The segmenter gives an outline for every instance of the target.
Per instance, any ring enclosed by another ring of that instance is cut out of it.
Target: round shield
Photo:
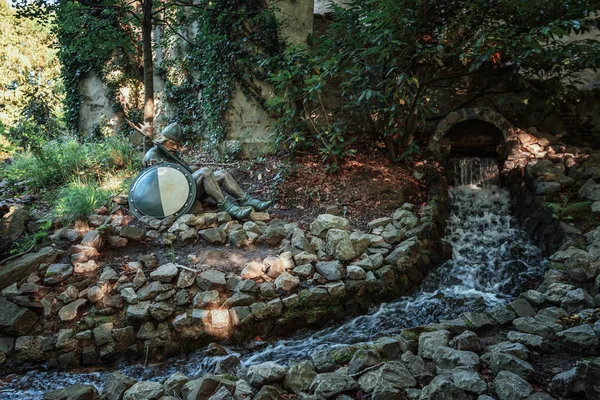
[[[196,197],[196,184],[193,177],[189,171],[180,165],[166,162],[162,162],[145,169],[135,178],[130,187],[128,199],[130,210],[137,218],[147,216],[160,219],[171,215],[178,216],[186,213],[191,207]]]

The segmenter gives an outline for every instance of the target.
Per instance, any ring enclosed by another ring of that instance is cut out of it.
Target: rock
[[[218,307],[220,304],[220,299],[219,292],[215,290],[206,291],[198,292],[195,296],[193,300],[194,307],[199,308]]]
[[[480,352],[480,348],[477,334],[471,331],[466,331],[461,334],[453,338],[450,343],[455,349],[460,350],[476,352]]]
[[[100,249],[103,241],[99,231],[95,230],[91,230],[86,233],[81,242],[81,245],[86,246],[93,247],[97,249]]]
[[[573,366],[570,370],[564,371],[554,376],[550,385],[553,393],[566,397],[570,392],[574,390],[578,380],[577,373],[577,368]]]
[[[188,382],[182,389],[183,398],[187,400],[202,400],[209,399],[211,395],[215,394],[222,386],[230,393],[234,393],[236,386],[235,382],[229,380],[216,375],[205,374],[202,378]]]
[[[234,398],[227,388],[223,387],[220,387],[210,398],[209,396],[209,400],[234,400]],[[258,398],[258,396],[254,398]]]
[[[329,255],[341,261],[348,261],[354,259],[356,256],[354,249],[353,244],[347,231],[338,229],[331,229],[327,231],[326,240],[326,250]]]
[[[278,246],[285,237],[285,227],[278,225],[269,225],[262,235],[258,238],[258,242],[267,244],[269,246]]]
[[[486,382],[482,379],[481,375],[474,370],[470,368],[466,367],[459,367],[452,370],[452,379],[455,385],[459,388],[468,392],[476,393],[481,394],[487,390],[487,386]]]
[[[8,262],[0,269],[0,289],[4,289],[14,283],[25,279],[32,273],[36,272],[42,263],[48,264],[52,264],[60,253],[60,252],[52,247],[45,247],[33,254],[27,254],[16,259]]]
[[[110,246],[119,248],[126,247],[128,243],[128,239],[118,236],[117,236],[112,235],[108,237],[108,242]]]
[[[518,317],[532,317],[535,315],[535,311],[531,305],[527,300],[523,299],[518,299],[509,304],[515,312]]]
[[[405,389],[416,386],[417,382],[415,379],[407,369],[401,362],[393,361],[386,363],[373,374],[372,378],[373,392],[372,399],[386,400],[398,398],[403,393]]]
[[[370,221],[367,225],[367,226],[370,230],[374,230],[376,228],[381,227],[385,227],[388,225],[393,223],[393,219],[389,217],[383,217]]]
[[[135,384],[128,389],[124,392],[123,400],[158,400],[163,396],[164,392],[163,386],[157,382],[142,381]]]
[[[86,299],[81,298],[70,303],[60,309],[58,313],[59,317],[63,322],[68,321],[72,321],[77,317],[80,306],[81,307],[87,303]]]
[[[43,400],[94,400],[99,399],[98,392],[94,386],[88,385],[77,384],[75,385],[71,385],[64,388],[51,391],[44,393]]]
[[[160,266],[155,270],[150,273],[150,277],[154,280],[162,282],[169,283],[178,274],[179,270],[174,263],[169,263]]]
[[[133,226],[134,225],[127,225],[122,227],[120,232],[120,236],[131,240],[138,241],[142,240],[145,236],[145,230],[141,228]]]
[[[582,310],[586,308],[590,308],[594,306],[594,301],[592,297],[588,293],[588,292],[581,288],[578,288],[567,292],[561,303],[561,308],[565,309],[568,313],[574,313]]]
[[[507,335],[507,339],[515,343],[521,343],[530,348],[536,350],[544,350],[546,346],[544,346],[544,340],[541,336],[513,331],[509,331]]]
[[[199,236],[203,239],[209,243],[214,244],[225,244],[227,239],[227,235],[223,229],[219,228],[208,228],[210,229],[205,229],[198,231]]]
[[[91,274],[96,272],[100,267],[100,265],[93,260],[88,260],[87,262],[75,263],[74,266],[74,273],[79,274]]]
[[[475,370],[479,365],[479,357],[475,352],[458,350],[445,346],[438,346],[435,351],[432,358],[438,368],[442,370],[451,370],[458,367],[467,367]]]
[[[172,315],[175,309],[167,302],[157,302],[153,303],[149,306],[149,312],[152,317],[159,321],[164,321]]]
[[[527,362],[511,354],[500,351],[493,351],[483,355],[482,360],[490,366],[493,372],[498,373],[501,371],[506,371],[511,372],[526,379],[534,373],[533,367]]]
[[[126,287],[120,291],[120,293],[123,299],[129,304],[137,304],[139,300],[136,293],[135,292],[131,287]]]
[[[279,316],[282,314],[283,305],[280,299],[277,298],[266,303],[264,302],[259,302],[255,303],[250,306],[250,310],[253,316],[258,320],[263,320]]]
[[[374,347],[378,351],[380,355],[387,359],[396,359],[400,357],[402,349],[400,341],[394,338],[388,337],[381,337],[375,342]]]
[[[25,335],[30,331],[37,322],[38,318],[36,314],[27,308],[19,306],[7,300],[3,297],[0,297],[0,333],[15,335]]]
[[[422,357],[431,359],[437,349],[442,346],[447,346],[449,342],[449,337],[451,333],[446,330],[438,330],[440,331],[428,332],[424,332],[419,336],[418,345],[418,355]]]
[[[181,398],[182,394],[182,388],[189,380],[187,376],[179,372],[177,372],[172,375],[164,382],[163,387],[165,391],[165,396],[173,396],[177,398]]]
[[[44,284],[48,285],[52,285],[57,284],[65,280],[70,277],[73,273],[73,267],[69,264],[51,264],[46,271],[44,278]]]
[[[359,373],[368,368],[378,364],[381,362],[381,358],[377,352],[373,350],[362,350],[362,349],[355,352],[349,364],[348,371],[349,374],[352,375]]]
[[[534,391],[529,383],[517,375],[508,371],[500,371],[495,378],[493,383],[495,391],[500,400],[519,400],[526,399]]]
[[[349,221],[344,218],[328,214],[322,214],[317,217],[310,225],[310,230],[311,234],[321,238],[325,238],[327,233],[329,229],[335,229],[348,230],[350,226]]]
[[[284,264],[278,257],[268,257],[263,260],[264,265],[267,266],[267,275],[272,278],[276,278],[282,273],[286,271]]]
[[[521,294],[521,297],[528,301],[531,304],[535,306],[540,306],[544,304],[547,299],[545,294],[535,290],[528,290],[528,291]]]
[[[91,303],[97,303],[101,301],[104,297],[104,293],[103,289],[97,286],[92,286],[89,290],[87,296]]]
[[[262,276],[264,271],[264,264],[257,262],[249,262],[251,263],[247,263],[241,273],[241,277],[244,279],[253,279],[258,278]]]
[[[578,191],[578,195],[580,198],[594,202],[596,201],[600,201],[600,184],[598,184],[592,179],[588,179],[584,184]]]
[[[596,352],[599,344],[599,339],[591,324],[582,324],[557,333],[556,336],[559,341],[569,349],[578,352]]]
[[[504,305],[498,305],[493,307],[489,311],[490,317],[500,325],[505,325],[511,322],[516,318],[516,314],[510,309]]]
[[[108,376],[105,381],[102,390],[103,395],[106,396],[106,400],[121,400],[125,392],[132,386],[137,382],[135,380],[125,375],[119,371],[115,371]]]
[[[241,366],[241,361],[237,356],[233,355],[226,355],[226,356],[217,360],[215,367],[215,372],[218,374],[227,374],[236,375]]]
[[[304,361],[292,366],[286,374],[284,382],[284,387],[289,390],[297,394],[301,392],[305,392],[309,389],[317,374],[313,367],[312,363],[309,361]]]
[[[488,330],[495,327],[495,323],[487,313],[478,313],[467,312],[463,313],[463,318],[465,318],[468,324],[476,331]]]
[[[350,376],[337,372],[333,372],[331,373],[323,373],[317,375],[311,385],[309,390],[318,396],[328,399],[347,391],[353,390],[358,388],[357,382]]]
[[[366,277],[366,273],[361,267],[353,265],[351,265],[347,267],[347,273],[346,277],[349,279],[356,280],[364,280]]]
[[[538,195],[548,195],[560,192],[561,190],[561,184],[558,182],[537,182],[535,188],[535,194]]]
[[[561,331],[562,327],[551,320],[546,318],[541,318],[538,316],[534,317],[528,317],[518,318],[513,321],[514,327],[519,331],[536,335],[538,335],[544,338],[548,338],[555,333]]]
[[[126,310],[126,317],[128,322],[133,323],[142,323],[148,321],[149,315],[150,301],[141,301],[140,303],[134,304],[129,305]]]
[[[177,285],[178,288],[187,288],[193,285],[195,281],[196,277],[196,273],[186,270],[182,270],[179,274]]]
[[[323,277],[329,281],[336,281],[341,279],[343,275],[343,267],[339,260],[335,260],[328,262],[318,262],[315,267],[317,272],[323,276]]]
[[[405,256],[409,256],[413,249],[417,246],[418,242],[417,238],[411,238],[402,242],[398,245],[395,248],[384,260],[386,264],[393,265],[395,266],[401,258]]]
[[[292,291],[300,286],[299,278],[296,277],[287,272],[284,272],[280,275],[279,275],[275,281],[275,285],[277,289],[288,291]]]
[[[215,270],[208,270],[199,274],[196,280],[197,286],[202,290],[218,290],[220,291],[226,289],[226,280],[225,275],[223,272]]]
[[[448,376],[438,375],[432,380],[430,384],[424,387],[421,394],[420,400],[467,400],[468,398],[465,392],[455,385]]]
[[[314,273],[315,271],[314,267],[310,264],[305,264],[297,267],[293,269],[293,273],[298,276],[302,278],[307,278],[311,277]]]

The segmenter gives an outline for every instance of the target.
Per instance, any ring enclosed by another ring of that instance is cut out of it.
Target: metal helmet
[[[159,135],[155,141],[159,143],[162,143],[169,139],[174,141],[178,143],[182,142],[183,138],[182,137],[181,127],[179,126],[177,122],[174,122],[165,127]]]

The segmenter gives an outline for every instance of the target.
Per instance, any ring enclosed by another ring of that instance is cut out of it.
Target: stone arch
[[[448,114],[437,126],[434,134],[430,140],[428,148],[433,153],[435,158],[439,160],[443,160],[449,155],[451,150],[449,141],[446,136],[450,129],[462,122],[473,120],[483,121],[492,125],[501,132],[503,141],[505,142],[516,133],[515,128],[500,114],[491,108],[485,107],[474,107],[459,110]]]

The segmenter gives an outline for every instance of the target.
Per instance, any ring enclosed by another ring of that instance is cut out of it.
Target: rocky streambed
[[[453,258],[427,276],[415,295],[401,297],[395,301],[381,305],[371,313],[350,320],[342,325],[265,344],[260,350],[250,351],[241,347],[228,347],[227,354],[211,355],[217,347],[170,360],[165,364],[146,366],[142,364],[122,365],[116,367],[126,376],[146,383],[128,389],[126,398],[142,398],[150,386],[163,393],[176,377],[179,383],[207,374],[224,373],[246,378],[246,388],[278,380],[273,374],[284,380],[287,367],[289,373],[301,369],[303,374],[336,370],[340,377],[345,376],[338,369],[359,355],[367,357],[367,366],[360,367],[350,375],[383,362],[386,358],[401,360],[402,354],[411,349],[419,353],[416,338],[421,331],[408,329],[462,316],[467,319],[452,320],[453,329],[466,331],[469,326],[491,328],[497,322],[481,313],[487,310],[493,313],[503,314],[515,295],[527,289],[535,279],[540,279],[547,265],[538,248],[532,245],[509,212],[509,193],[495,186],[483,188],[473,185],[453,188],[450,192],[453,202],[446,235],[453,248]],[[116,378],[133,384],[131,379],[110,371],[91,372],[40,372],[23,376],[7,376],[10,388],[3,389],[7,398],[39,397],[52,386],[60,387],[76,383],[92,385],[105,393]],[[364,389],[356,375],[347,377],[341,392]],[[335,390],[337,375],[333,381],[326,379],[322,382],[320,391]],[[383,369],[394,375],[403,362],[397,361],[398,365],[392,363]],[[178,391],[170,393],[187,398],[196,398],[181,387]],[[462,334],[463,339],[476,343],[476,333]],[[284,386],[287,390],[295,388],[291,374]],[[252,374],[267,375],[265,379],[256,377],[248,378]],[[449,340],[450,332],[444,330],[443,339]],[[213,377],[217,382],[221,385],[224,378]],[[486,387],[484,380],[479,379],[480,387]],[[408,379],[410,372],[402,370]],[[435,376],[435,370],[430,370],[431,377]],[[243,386],[242,380],[234,385]]]

